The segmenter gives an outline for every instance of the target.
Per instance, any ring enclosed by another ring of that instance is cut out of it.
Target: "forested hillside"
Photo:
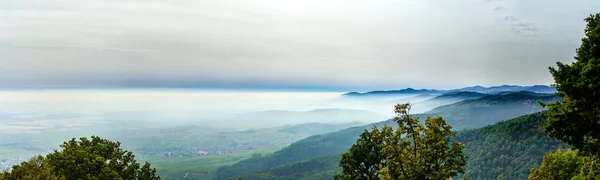
[[[545,102],[559,100],[554,94],[541,94],[530,92],[507,92],[486,96],[476,99],[467,100],[434,109],[430,113],[444,116],[453,127],[453,129],[463,129],[467,127],[477,128],[515,117],[521,116],[542,110],[541,106],[537,103],[537,99]],[[312,136],[293,143],[288,147],[269,155],[255,157],[241,161],[231,166],[223,167],[217,170],[213,175],[218,179],[222,179],[233,178],[240,175],[258,171],[264,169],[273,168],[285,164],[305,161],[310,159],[346,151],[356,140],[360,134],[366,129],[370,129],[373,125],[360,126],[326,134]],[[388,121],[384,121],[375,125],[379,126],[383,124],[395,125],[395,123]],[[417,114],[422,119],[431,114]]]
[[[346,151],[355,141],[359,134],[367,128],[367,126],[361,126],[321,135],[312,136],[296,142],[285,148],[272,154],[264,156],[256,156],[246,160],[241,161],[233,165],[220,168],[215,172],[215,179],[225,179],[234,178],[246,174],[256,172],[263,169],[267,169],[286,164],[305,161],[317,157],[340,153]],[[333,164],[337,167],[337,162]]]
[[[468,129],[481,127],[501,121],[544,110],[544,108],[539,105],[538,101],[547,102],[552,102],[560,100],[555,94],[545,94],[523,91],[518,92],[505,92],[492,95],[484,96],[480,98],[461,101],[453,104],[438,107],[426,112],[426,114],[437,115],[441,115],[452,125],[454,130]]]
[[[469,157],[466,167],[467,170],[465,174],[470,179],[527,179],[530,169],[539,166],[546,152],[555,150],[561,148],[567,148],[567,145],[547,136],[543,129],[543,118],[546,112],[539,112],[534,114],[523,116],[481,128],[476,129],[459,131],[455,139],[464,143],[466,147],[464,151]]]
[[[451,92],[440,95],[433,98],[432,98],[412,104],[412,108],[415,110],[418,110],[418,112],[424,112],[440,106],[447,105],[465,100],[471,99],[475,99],[483,97],[489,95],[487,94],[478,93],[476,92],[459,91],[457,92]],[[394,103],[406,103],[409,101],[397,101]]]
[[[527,115],[481,128],[461,131],[457,134],[456,140],[463,142],[466,146],[464,151],[469,156],[465,175],[470,179],[526,179],[530,169],[539,166],[546,152],[562,148],[567,148],[567,145],[546,136],[542,129],[544,113],[541,112]],[[302,178],[309,179],[321,179],[326,176],[329,180],[338,169],[337,163],[340,159],[331,157],[337,156],[351,146],[362,131],[359,127],[319,136],[313,136],[287,148],[272,155],[243,161],[233,166],[221,169],[217,173],[217,179],[224,179],[238,177],[244,177],[244,179],[262,179],[275,177],[285,179],[298,179]],[[262,162],[262,167],[267,169],[260,170],[254,162]],[[264,162],[279,162],[289,162],[269,164]],[[306,159],[298,157],[290,157],[294,155],[300,155]],[[280,177],[281,173],[291,176]],[[311,156],[316,158],[306,158]],[[316,176],[315,172],[320,172]],[[253,173],[251,169],[255,169]]]

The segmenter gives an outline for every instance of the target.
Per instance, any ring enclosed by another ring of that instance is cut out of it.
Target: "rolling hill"
[[[486,94],[492,94],[500,92],[509,92],[528,91],[538,93],[552,93],[556,92],[556,88],[545,85],[522,86],[512,85],[503,85],[499,86],[492,86],[488,87],[478,86],[466,87],[462,88],[445,90],[435,89],[419,89],[409,88],[397,90],[381,90],[365,92],[351,92],[345,93],[340,96],[345,97],[366,97],[389,96],[394,96],[428,94],[440,94],[452,92],[474,92]]]
[[[527,114],[538,112],[544,110],[538,102],[538,100],[544,102],[551,102],[560,100],[558,96],[554,94],[545,94],[523,91],[517,92],[503,92],[491,95],[484,96],[480,98],[467,100],[448,105],[440,106],[424,113],[430,115],[442,115],[452,125],[454,129],[462,129],[477,128],[498,122],[504,120],[513,118]]]
[[[360,96],[364,97],[369,96],[379,96],[400,95],[411,95],[415,94],[438,93],[446,92],[442,90],[437,90],[421,89],[405,88],[407,89],[395,90],[374,91],[372,91],[363,93],[355,92],[351,92],[343,94],[342,95],[342,96],[351,97],[355,97]]]
[[[437,107],[454,103],[459,102],[464,100],[481,98],[482,97],[487,96],[487,94],[478,93],[476,92],[459,91],[457,92],[451,92],[440,95],[430,99],[415,103],[412,106],[412,111],[410,112],[417,113],[422,113],[430,110]],[[399,103],[405,103],[403,102],[396,102]]]
[[[462,91],[477,92],[481,93],[492,94],[500,92],[510,92],[527,91],[539,93],[552,93],[556,92],[556,88],[545,85],[522,86],[512,85],[500,85],[502,86],[497,86],[485,87],[479,86],[467,87],[458,89],[450,90],[453,91]]]
[[[312,136],[293,143],[289,146],[281,150],[268,155],[253,157],[239,162],[231,166],[226,166],[218,169],[214,174],[214,179],[227,179],[234,178],[238,176],[248,174],[262,170],[271,168],[287,164],[305,161],[314,158],[343,152],[349,148],[356,140],[359,134],[363,132],[367,126],[361,126],[330,133]]]
[[[538,140],[548,145],[542,147],[550,149],[558,147],[559,143],[548,138],[541,131],[541,121],[543,114],[538,112],[543,110],[537,102],[539,100],[547,102],[559,100],[555,94],[543,94],[523,91],[521,92],[505,92],[488,95],[468,93],[461,93],[466,96],[483,96],[479,98],[466,100],[436,108],[424,114],[415,114],[422,119],[432,115],[443,115],[455,129],[481,128],[462,131],[457,139],[461,139],[472,144],[483,144],[474,141],[483,141],[488,140],[489,133],[495,132],[512,135],[505,137],[506,139],[498,141],[510,144],[507,140],[525,143],[527,138],[532,138],[531,144]],[[344,152],[354,143],[359,134],[375,125],[380,126],[384,124],[395,124],[388,120],[375,124],[345,129],[340,131],[312,136],[293,143],[288,147],[269,155],[247,159],[236,164],[218,169],[214,174],[216,179],[223,179],[232,178],[239,175],[247,175],[261,171],[268,174],[266,170],[277,167],[307,161],[311,159]],[[498,155],[498,157],[513,152],[509,150],[500,154],[487,154],[487,151],[475,153],[471,150],[471,154],[487,158]],[[539,165],[537,160],[541,160],[542,155],[535,154],[531,164],[517,166],[521,168]],[[535,113],[534,114],[507,121],[513,123],[499,123],[495,125],[490,125],[508,119],[525,115]],[[509,126],[522,126],[522,129],[505,129]],[[466,175],[472,177],[482,172],[471,172]],[[495,171],[486,172],[485,177],[491,177]],[[527,134],[521,135],[527,128],[531,129]],[[537,153],[546,152],[546,149],[540,151],[528,150]],[[473,139],[474,134],[479,134],[477,139]],[[499,136],[493,137],[497,139],[503,139]],[[491,140],[487,143],[497,142]],[[524,171],[517,173],[523,175]],[[483,147],[476,147],[477,150]]]
[[[464,151],[469,157],[466,167],[467,171],[464,175],[470,179],[526,179],[531,168],[539,166],[546,152],[562,148],[568,148],[566,144],[550,138],[542,131],[544,113],[540,112],[512,119],[477,129],[459,131],[455,140],[465,143]],[[332,133],[310,137],[300,141],[285,149],[264,157],[257,157],[242,161],[232,166],[219,169],[216,173],[216,179],[223,179],[241,177],[249,179],[331,179],[334,173],[339,172],[337,165],[341,153],[351,146],[364,128],[352,128]],[[291,156],[302,153],[301,158]]]

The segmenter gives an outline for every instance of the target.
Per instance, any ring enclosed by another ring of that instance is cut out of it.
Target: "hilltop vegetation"
[[[73,139],[60,145],[61,150],[57,150],[45,156],[35,156],[29,160],[13,167],[11,171],[0,173],[0,179],[5,180],[38,179],[116,179],[158,180],[161,178],[156,175],[156,169],[150,168],[150,164],[147,161],[142,167],[135,159],[133,153],[120,148],[120,143],[102,139],[96,136],[92,136],[90,140],[82,136],[79,140]]]

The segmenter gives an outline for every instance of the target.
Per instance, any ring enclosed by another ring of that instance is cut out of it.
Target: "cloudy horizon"
[[[345,90],[399,89],[408,87],[449,89],[476,85],[489,86],[506,84],[517,85],[551,84],[553,80],[547,68],[558,62],[571,62],[585,27],[584,18],[600,9],[600,1],[588,0],[567,1],[553,0],[518,1],[514,0],[469,0],[457,2],[434,0],[381,1],[375,2],[354,0],[302,1],[259,0],[250,2],[238,0],[209,1],[176,0],[166,1],[150,0],[104,1],[82,0],[4,0],[0,5],[0,88],[111,88],[144,87],[167,88],[215,88]]]

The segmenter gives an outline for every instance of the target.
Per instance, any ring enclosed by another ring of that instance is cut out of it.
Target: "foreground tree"
[[[562,179],[585,180],[600,179],[600,164],[599,159],[594,156],[581,156],[578,152],[578,150],[572,150],[570,149],[566,151],[557,150],[554,154],[553,152],[548,152],[542,161],[542,165],[538,168],[533,168],[530,172],[528,179],[533,180]]]
[[[541,165],[539,169],[535,168],[530,171],[530,174],[528,179],[533,180],[562,179],[570,179],[578,174],[583,164],[583,159],[578,155],[577,150],[568,150],[564,152],[560,150],[555,151],[557,152],[548,152],[544,158]]]
[[[42,180],[49,179],[60,179],[55,176],[51,171],[51,170],[44,156],[36,155],[28,161],[23,162],[19,165],[13,166],[11,172],[6,172],[0,173],[0,179],[12,180],[15,179]]]
[[[557,63],[558,69],[550,67],[550,71],[554,78],[558,96],[562,97],[563,101],[543,105],[550,109],[548,118],[544,120],[546,124],[544,128],[548,135],[563,141],[574,147],[577,151],[571,150],[564,152],[548,153],[544,159],[539,169],[533,168],[528,179],[600,179],[600,88],[600,14],[595,14],[585,19],[587,26],[585,30],[585,35],[575,57],[575,62],[568,64]]]
[[[455,135],[455,133],[442,117],[429,117],[425,120],[425,124],[421,124],[418,119],[409,115],[410,104],[399,104],[395,106],[395,113],[399,115],[393,119],[398,125],[395,132],[391,126],[386,125],[380,129],[374,127],[371,133],[365,132],[353,147],[343,155],[339,165],[343,168],[342,174],[336,176],[337,179],[447,179],[457,175],[466,171],[463,167],[466,163],[466,156],[461,150],[465,147],[462,143],[451,140]],[[375,152],[379,152],[379,156],[376,155],[366,156],[368,149],[375,149]],[[378,144],[374,148],[371,143]],[[377,163],[376,169],[374,164],[373,163]],[[378,173],[373,173],[374,169]],[[371,137],[367,137],[370,133]]]
[[[0,178],[5,179],[63,179],[67,180],[84,179],[107,179],[138,180],[150,180],[161,179],[156,174],[156,170],[150,168],[150,164],[147,161],[143,167],[135,160],[132,153],[120,148],[120,143],[102,139],[96,136],[92,136],[91,140],[84,137],[81,137],[78,142],[75,138],[61,145],[61,150],[56,150],[45,157],[39,156],[34,157],[30,161],[24,162],[19,165],[15,165],[11,171],[2,173]]]
[[[374,180],[381,178],[378,172],[380,169],[380,165],[384,164],[386,158],[380,145],[383,143],[383,139],[378,135],[379,131],[376,126],[372,128],[374,129],[370,132],[366,130],[362,133],[356,143],[348,151],[342,155],[339,165],[342,169],[342,173],[334,175],[334,179],[338,180],[347,179]]]
[[[545,120],[547,124],[545,128],[549,135],[572,145],[582,153],[587,154],[600,155],[600,14],[594,14],[584,20],[588,23],[585,31],[585,35],[575,57],[575,62],[569,64],[557,63],[557,69],[550,67],[550,71],[554,78],[558,96],[562,97],[563,101],[543,105],[547,106],[550,110],[549,117]]]

